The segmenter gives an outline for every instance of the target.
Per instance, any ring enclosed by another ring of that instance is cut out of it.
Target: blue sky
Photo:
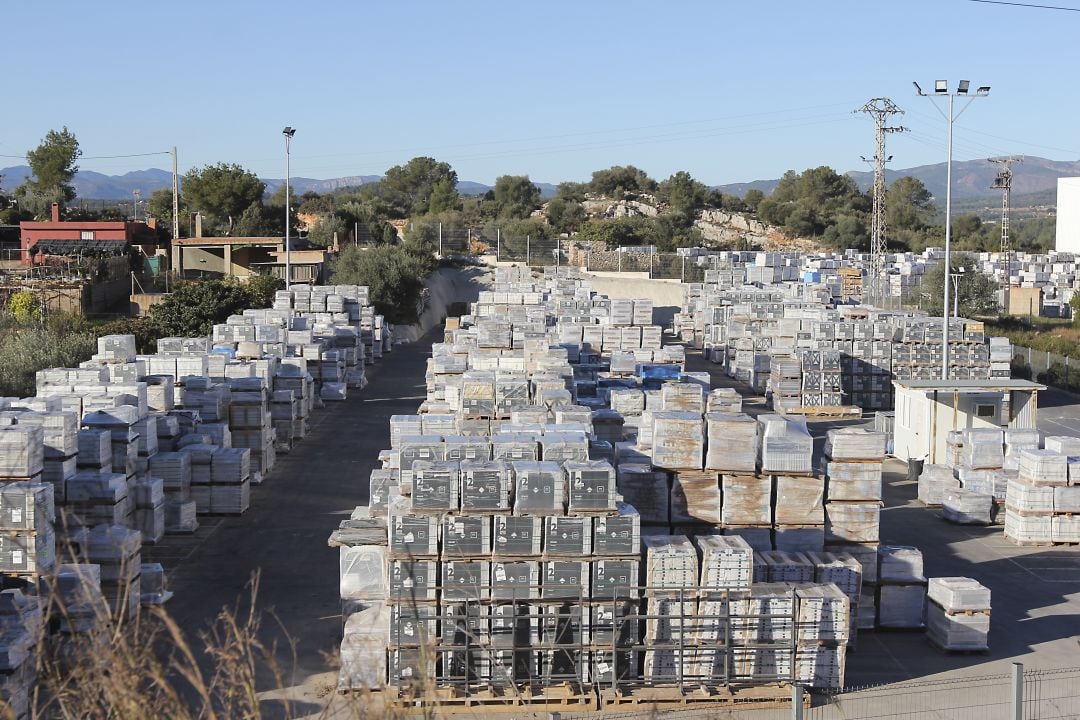
[[[852,111],[873,97],[888,96],[908,113],[897,120],[913,132],[888,138],[896,169],[937,162],[945,157],[945,124],[928,99],[915,97],[912,79],[928,88],[937,77],[992,85],[991,97],[976,101],[956,123],[955,159],[1003,154],[1039,155],[1062,160],[1080,158],[1080,94],[1075,93],[1080,12],[1029,9],[957,0],[757,0],[753,2],[513,2],[200,0],[172,3],[60,2],[43,11],[40,3],[10,3],[4,10],[5,37],[0,53],[7,70],[0,148],[0,167],[13,165],[51,129],[69,126],[85,150],[81,168],[112,174],[168,165],[168,157],[102,158],[179,148],[180,170],[220,161],[236,162],[266,178],[284,176],[283,126],[297,127],[291,158],[292,175],[320,178],[379,173],[418,154],[452,163],[460,178],[490,183],[500,174],[529,174],[535,181],[587,180],[591,171],[617,164],[635,164],[661,179],[682,168],[709,185],[777,177],[785,170],[828,164],[839,170],[864,169],[860,156],[873,154],[873,121]],[[1061,0],[1053,3],[1080,8],[1080,0]]]

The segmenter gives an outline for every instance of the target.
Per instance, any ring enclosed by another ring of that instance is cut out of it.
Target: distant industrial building
[[[1064,177],[1058,179],[1057,191],[1056,236],[1055,249],[1059,252],[1080,253],[1080,177]]]

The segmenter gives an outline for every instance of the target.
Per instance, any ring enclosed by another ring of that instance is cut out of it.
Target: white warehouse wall
[[[1055,249],[1060,252],[1067,252],[1080,253],[1080,177],[1064,177],[1058,179],[1057,190],[1056,233]]]

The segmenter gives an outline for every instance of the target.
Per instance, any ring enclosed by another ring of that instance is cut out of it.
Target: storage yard
[[[2,568],[9,577],[33,580],[60,567],[61,587],[131,618],[139,608],[122,589],[138,586],[143,604],[163,602],[182,627],[195,631],[246,594],[253,570],[259,572],[258,605],[282,621],[265,632],[286,671],[286,687],[266,700],[291,699],[290,716],[371,708],[437,703],[445,712],[625,712],[739,702],[784,707],[795,684],[822,691],[901,680],[972,677],[1001,672],[1016,660],[1035,668],[1073,667],[1080,630],[1076,550],[1072,536],[1071,397],[1043,391],[1036,427],[951,434],[949,462],[928,463],[917,483],[889,452],[891,423],[839,411],[892,407],[892,379],[940,368],[932,322],[865,310],[840,314],[814,295],[788,296],[790,285],[749,291],[713,275],[711,287],[687,286],[674,337],[653,323],[653,302],[609,299],[589,291],[589,278],[564,269],[534,275],[521,268],[501,268],[467,315],[397,347],[359,288],[293,288],[267,310],[252,310],[216,328],[212,338],[171,340],[155,356],[137,357],[125,337],[104,338],[98,358],[84,369],[42,371],[37,400],[9,399],[0,439],[10,491],[32,495],[37,525],[8,531],[26,547],[56,547]],[[955,362],[970,380],[994,378],[994,343],[971,321],[959,322]],[[32,676],[13,668],[2,691],[15,702],[32,688]],[[76,633],[108,619],[91,613]]]

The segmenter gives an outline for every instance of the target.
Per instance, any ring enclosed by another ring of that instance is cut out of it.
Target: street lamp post
[[[285,139],[286,157],[286,186],[285,209],[285,273],[286,291],[291,287],[291,259],[290,232],[291,216],[290,175],[290,142],[295,133],[295,129],[288,126],[282,131]]]
[[[138,222],[138,204],[141,196],[141,192],[138,188],[133,191],[133,222]]]
[[[947,114],[934,102],[934,106],[947,122],[947,161],[945,239],[945,271],[947,279],[951,271],[951,189],[952,165],[953,126],[955,119],[967,109],[975,98],[988,96],[990,90],[990,86],[979,86],[973,95],[969,95],[970,80],[960,80],[955,91],[950,92],[947,80],[936,80],[933,94],[925,94],[917,82],[912,82],[920,97],[948,97]],[[950,283],[946,280],[944,287],[942,349],[942,380],[948,380],[949,356],[949,317]],[[954,112],[954,99],[959,96],[968,100],[958,112]]]
[[[953,317],[958,318],[958,308],[959,286],[960,279],[964,277],[966,271],[964,266],[960,266],[955,273],[950,273],[953,285]]]

